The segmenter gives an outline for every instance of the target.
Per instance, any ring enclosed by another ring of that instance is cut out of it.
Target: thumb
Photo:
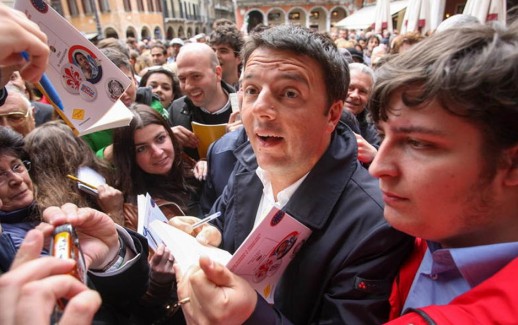
[[[223,287],[229,287],[232,282],[234,275],[230,270],[221,264],[212,260],[207,256],[201,256],[199,262],[200,267],[204,272],[208,280],[214,283],[215,285]]]

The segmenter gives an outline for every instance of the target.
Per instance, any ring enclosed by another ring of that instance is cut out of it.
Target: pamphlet
[[[149,247],[155,251],[161,242],[160,238],[154,230],[150,228],[150,224],[154,221],[156,221],[167,224],[168,220],[155,202],[147,192],[146,195],[137,195],[138,213],[138,219],[137,232],[144,236],[147,239]]]
[[[249,235],[233,255],[219,248],[203,245],[190,235],[165,223],[158,221],[151,222],[150,227],[172,252],[181,269],[185,272],[191,265],[197,265],[200,256],[205,255],[226,266],[234,273],[246,279],[256,291],[260,294],[270,303],[274,302],[273,296],[276,286],[284,271],[311,233],[311,230],[283,211],[274,207],[255,229]]]
[[[193,131],[200,141],[198,148],[198,152],[200,159],[205,159],[207,156],[207,152],[210,145],[215,141],[223,136],[226,132],[226,128],[227,124],[217,124],[211,125],[198,123],[193,121],[191,123]]]
[[[80,136],[94,132],[128,125],[133,116],[129,110],[119,99],[131,82],[128,77],[72,25],[43,0],[17,0],[14,7],[23,12],[31,20],[38,25],[47,36],[50,49],[49,63],[46,70],[46,74],[60,98],[63,105],[63,110],[56,109],[57,112],[74,131],[76,135]]]

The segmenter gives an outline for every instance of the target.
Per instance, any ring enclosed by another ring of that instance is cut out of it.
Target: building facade
[[[268,26],[274,26],[287,23],[307,27],[323,32],[328,32],[333,28],[334,24],[351,14],[357,9],[362,7],[365,1],[361,0],[335,0],[323,1],[319,0],[307,1],[300,1],[236,0],[236,23],[239,29],[246,33],[250,32],[256,25],[261,24]]]
[[[90,39],[112,37],[123,39],[131,37],[141,40],[145,38],[167,40],[177,37],[185,39],[200,33],[210,33],[213,20],[220,18],[229,18],[233,21],[234,10],[232,0],[46,0],[49,4],[73,25]],[[7,6],[13,6],[14,0],[2,0]]]

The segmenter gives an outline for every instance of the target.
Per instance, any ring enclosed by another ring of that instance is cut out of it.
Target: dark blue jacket
[[[271,307],[260,297],[255,311],[247,322],[251,324],[379,324],[387,320],[390,307],[388,301],[392,283],[401,263],[412,247],[412,238],[391,228],[383,218],[383,206],[377,180],[371,177],[357,160],[357,148],[355,136],[347,126],[339,125],[333,136],[330,146],[293,195],[283,210],[310,228],[312,234],[285,271],[275,292],[275,304]],[[221,197],[216,202],[212,211],[222,211],[223,217],[216,221],[223,235],[222,248],[234,253],[252,229],[263,189],[262,183],[256,175],[257,163],[250,144],[246,142],[235,151],[238,162]]]
[[[237,130],[228,133],[210,145],[207,155],[207,160],[208,170],[201,194],[200,203],[203,214],[207,214],[211,210],[212,206],[216,200],[222,193],[234,168],[237,159],[234,153],[235,149],[249,140],[243,127],[242,127]]]

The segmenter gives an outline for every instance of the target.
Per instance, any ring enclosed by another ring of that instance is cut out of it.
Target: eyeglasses
[[[20,161],[11,166],[10,170],[8,170],[0,171],[0,186],[2,186],[7,183],[11,174],[15,174],[19,175],[23,174],[31,169],[31,162],[27,160],[23,160],[25,161]]]
[[[27,117],[29,116],[30,110],[28,109],[26,113],[18,112],[12,112],[1,114],[0,115],[0,119],[4,117],[7,123],[8,124],[12,126],[16,126],[19,125],[24,122]]]

